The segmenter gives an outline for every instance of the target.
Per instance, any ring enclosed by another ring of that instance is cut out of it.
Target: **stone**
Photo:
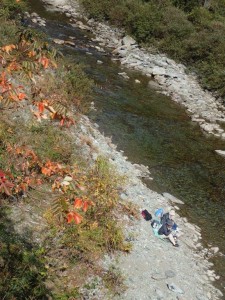
[[[30,16],[34,18],[38,18],[39,17],[37,13],[33,12],[32,12]]]
[[[135,83],[141,83],[141,81],[137,79],[135,79]]]
[[[53,42],[56,44],[63,45],[65,41],[60,39],[53,39]]]
[[[180,204],[184,204],[185,203],[172,195],[168,193],[164,193],[162,194],[164,198],[165,197],[168,201],[169,200],[174,203]]]
[[[64,41],[64,45],[65,44],[72,46],[75,46],[75,43],[71,41]]]
[[[166,71],[165,68],[160,67],[156,66],[152,68],[152,74],[154,75],[158,75],[163,76],[161,75],[166,75]]]
[[[129,35],[125,36],[122,40],[122,45],[129,46],[136,44],[136,41],[130,36]]]
[[[184,294],[184,291],[177,286],[173,283],[169,284],[167,284],[168,289],[176,293],[180,294]]]
[[[215,150],[216,153],[224,157],[225,157],[225,151],[223,150]]]
[[[148,85],[149,87],[157,90],[161,90],[162,89],[159,83],[153,80],[150,80],[148,83]]]
[[[127,79],[131,78],[124,72],[121,72],[117,74],[121,76],[126,79]]]

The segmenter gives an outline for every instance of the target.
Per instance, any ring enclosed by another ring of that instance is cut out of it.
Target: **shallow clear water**
[[[66,24],[67,18],[57,13],[46,13],[39,1],[31,1],[34,10],[49,20],[46,32],[50,37],[66,39],[70,36],[75,36],[76,47],[68,47],[61,48],[64,54],[71,57],[75,62],[84,63],[86,71],[95,82],[94,97],[96,112],[92,112],[90,116],[100,127],[100,131],[111,137],[113,142],[118,145],[118,148],[124,150],[126,156],[133,162],[148,165],[154,178],[153,182],[145,182],[149,187],[159,192],[168,192],[184,201],[186,205],[180,206],[180,214],[187,217],[192,222],[201,227],[205,244],[208,244],[219,247],[223,255],[217,257],[213,260],[216,269],[221,278],[217,283],[222,291],[225,284],[225,169],[225,159],[217,155],[214,150],[218,149],[225,150],[225,143],[214,138],[203,135],[198,126],[190,121],[183,108],[173,102],[167,97],[156,92],[148,87],[148,79],[137,72],[124,69],[131,78],[126,81],[117,74],[122,70],[117,63],[111,61],[110,57],[103,55],[92,47],[93,43],[88,38],[84,36],[83,32]],[[133,81],[137,78],[141,80],[141,84],[137,84]],[[97,64],[97,60],[103,61],[103,65]],[[88,50],[92,55],[85,54]]]

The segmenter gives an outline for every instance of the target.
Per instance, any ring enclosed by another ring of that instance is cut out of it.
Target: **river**
[[[89,117],[99,125],[99,129],[107,136],[111,136],[114,144],[118,145],[118,149],[122,149],[130,161],[143,164],[149,166],[154,181],[146,181],[148,187],[160,193],[169,192],[186,203],[180,209],[179,214],[188,218],[189,222],[197,224],[202,230],[203,242],[205,246],[219,246],[221,254],[212,259],[215,265],[214,269],[221,278],[216,284],[224,293],[225,283],[225,164],[225,159],[215,153],[216,149],[225,150],[225,142],[212,137],[206,137],[200,130],[196,123],[191,122],[184,109],[174,102],[168,97],[158,93],[149,87],[148,83],[149,79],[139,73],[126,69],[121,70],[121,66],[117,63],[112,61],[110,56],[97,51],[93,46],[94,42],[90,41],[91,35],[69,25],[68,19],[63,14],[46,12],[41,1],[31,0],[32,9],[47,20],[47,27],[43,29],[50,39],[55,38],[67,40],[70,35],[75,38],[75,47],[61,46],[60,50],[74,61],[85,65],[85,72],[95,81],[94,96],[94,102],[97,110],[90,113]],[[130,76],[128,81],[117,74],[124,71]],[[139,79],[141,83],[135,83],[135,79]],[[102,60],[102,65],[96,62]]]

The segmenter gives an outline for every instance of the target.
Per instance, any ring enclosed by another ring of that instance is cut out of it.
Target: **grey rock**
[[[176,293],[180,294],[184,294],[184,291],[177,286],[173,283],[169,284],[167,284],[168,289]]]
[[[127,79],[131,78],[124,72],[121,72],[117,74],[121,76],[126,79]]]
[[[125,36],[122,40],[122,45],[129,46],[136,44],[136,41],[130,36],[129,35]]]
[[[168,193],[163,193],[162,195],[167,199],[174,203],[180,204],[184,204],[185,203],[172,195]]]
[[[53,39],[53,41],[55,44],[59,44],[60,45],[64,44],[65,41],[60,39]]]
[[[225,151],[223,150],[215,150],[216,153],[224,157],[225,157]]]

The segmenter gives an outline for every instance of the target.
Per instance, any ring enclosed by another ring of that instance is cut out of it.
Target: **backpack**
[[[147,221],[150,221],[152,219],[152,215],[145,209],[146,210],[143,210],[141,214],[142,214],[143,218]]]

